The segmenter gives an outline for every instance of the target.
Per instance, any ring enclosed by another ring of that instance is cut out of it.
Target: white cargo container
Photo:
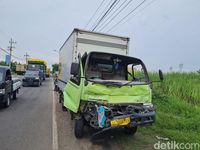
[[[74,29],[73,31],[65,42],[60,49],[59,54],[59,76],[58,85],[59,89],[63,91],[64,88],[66,84],[70,78],[70,71],[71,63],[74,62],[78,62],[78,57],[79,53],[82,56],[85,52],[88,53],[94,51],[110,53],[124,55],[128,55],[129,39],[128,37],[124,37],[106,34],[88,31],[78,29]]]

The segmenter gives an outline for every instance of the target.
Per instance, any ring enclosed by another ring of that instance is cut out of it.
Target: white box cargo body
[[[74,29],[70,36],[68,38],[60,49],[59,54],[59,63],[60,67],[59,76],[58,86],[62,92],[66,84],[70,78],[70,71],[71,63],[74,62],[78,62],[78,57],[79,53],[80,53],[82,57],[85,52],[90,53],[88,52],[94,51],[110,53],[124,55],[128,55],[128,51],[129,39],[128,37],[123,37],[112,35],[94,32],[87,31],[78,29]]]

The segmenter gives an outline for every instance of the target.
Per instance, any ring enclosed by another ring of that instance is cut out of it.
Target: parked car
[[[9,67],[1,66],[0,67],[0,103],[1,103],[5,106],[3,107],[8,107],[10,106],[11,98],[16,99],[16,96],[18,92],[21,87],[22,84],[20,79],[16,78],[13,78],[12,80],[11,72]]]
[[[42,74],[41,76],[40,71],[27,70],[22,81],[23,81],[23,86],[38,86],[42,85]]]

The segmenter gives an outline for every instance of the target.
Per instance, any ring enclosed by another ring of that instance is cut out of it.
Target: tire
[[[62,111],[67,111],[67,109],[64,105],[64,102],[61,103],[62,107]]]
[[[10,106],[11,98],[9,93],[6,98],[6,101],[4,105],[6,109],[7,108]]]
[[[13,93],[13,100],[16,100],[17,99],[17,95],[16,97],[17,93],[15,90]]]
[[[57,85],[55,85],[54,90],[57,92],[59,92],[59,89]]]
[[[137,131],[137,127],[132,127],[126,126],[125,128],[124,126],[125,133],[129,135],[134,135]]]
[[[74,113],[73,112],[69,110],[70,114],[70,119],[73,120],[74,120]]]
[[[64,102],[63,97],[63,96],[60,92],[59,97],[59,103],[60,103]]]
[[[75,122],[74,133],[76,138],[82,138],[83,136],[84,126],[84,122],[83,118],[79,119],[76,119]]]
[[[64,105],[64,101],[63,96],[61,93],[59,96],[59,103],[61,103],[62,107],[62,111],[67,111],[67,109]]]

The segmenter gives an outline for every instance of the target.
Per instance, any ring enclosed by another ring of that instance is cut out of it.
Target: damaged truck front
[[[70,110],[71,118],[75,120],[75,125],[74,129],[76,138],[82,137],[83,133],[84,125],[88,125],[99,131],[93,135],[98,134],[110,129],[122,127],[128,133],[134,134],[137,130],[137,126],[151,124],[155,121],[155,109],[152,103],[152,92],[151,85],[146,68],[143,62],[139,59],[128,56],[129,48],[129,38],[120,36],[88,31],[78,29],[74,29],[73,31],[61,47],[59,53],[59,73],[58,78],[55,83],[55,88],[59,93],[59,102],[61,102],[62,108],[64,110]],[[162,72],[160,72],[161,78],[162,76]]]
[[[70,80],[67,84],[64,90],[64,106],[70,110],[73,119],[75,119],[75,136],[78,138],[83,136],[83,129],[85,124],[88,124],[92,127],[100,130],[97,134],[106,130],[114,128],[123,127],[126,132],[132,134],[136,133],[138,125],[143,125],[152,124],[155,120],[155,116],[156,114],[155,109],[152,103],[152,94],[151,85],[146,68],[143,62],[139,59],[121,55],[97,52],[91,52],[81,57],[79,55],[79,63],[72,63],[70,72],[72,76]]]

